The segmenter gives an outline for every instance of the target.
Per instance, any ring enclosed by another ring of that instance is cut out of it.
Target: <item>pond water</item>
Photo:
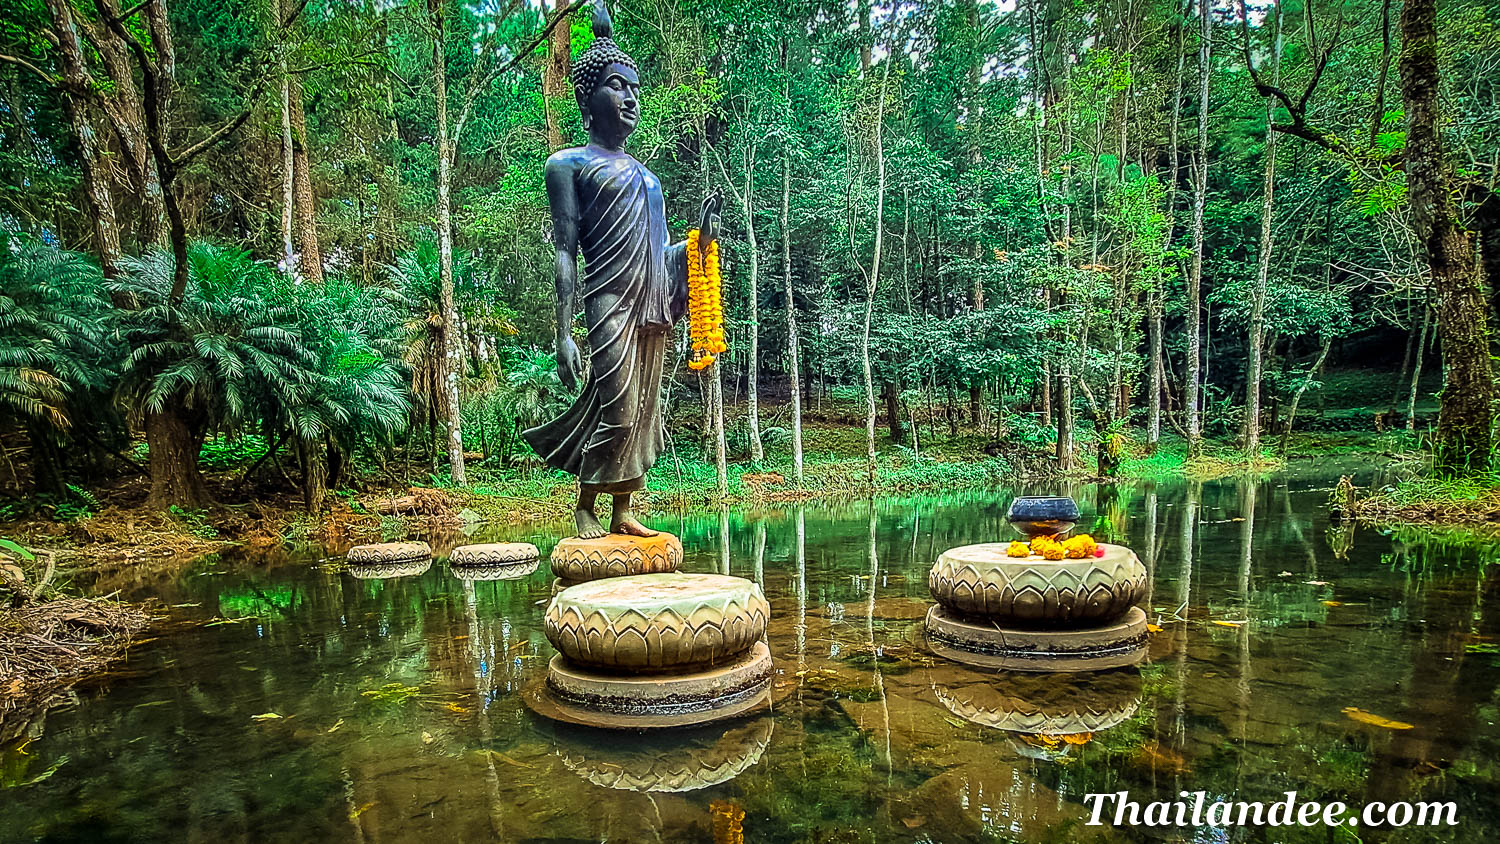
[[[773,713],[713,727],[640,736],[562,728],[531,714],[521,697],[552,656],[540,626],[553,581],[546,568],[520,581],[460,581],[440,556],[425,573],[383,580],[357,580],[317,547],[204,559],[186,572],[126,585],[126,598],[154,597],[171,606],[174,625],[134,650],[122,671],[33,721],[24,737],[0,749],[0,841],[970,842],[1107,840],[1280,841],[1493,841],[1500,837],[1500,638],[1500,579],[1489,566],[1496,546],[1425,533],[1330,532],[1324,503],[1335,475],[1323,469],[1250,480],[1051,486],[653,519],[683,538],[687,571],[723,571],[761,581],[774,609],[769,639],[777,670]],[[994,675],[930,657],[919,634],[929,565],[945,547],[1010,537],[1002,514],[1014,493],[1071,493],[1096,537],[1134,547],[1152,572],[1150,657],[1140,667],[1091,675]],[[1085,827],[1084,793],[1124,791],[1142,803],[1191,791],[1271,803],[1288,790],[1322,801],[1454,800],[1460,809],[1458,828],[1218,830]],[[484,527],[466,541],[530,539],[547,551],[562,526]],[[1023,731],[1035,715],[1082,718],[1100,729],[1060,739]],[[1396,731],[1348,718],[1349,706],[1414,726]]]

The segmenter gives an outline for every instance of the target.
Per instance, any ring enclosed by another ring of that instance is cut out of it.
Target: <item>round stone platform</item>
[[[420,560],[431,557],[432,551],[428,543],[420,541],[367,544],[353,547],[346,553],[346,561],[351,565],[376,565],[406,561]]]
[[[566,588],[553,598],[544,617],[544,632],[549,641],[572,663],[587,670],[622,672],[674,672],[686,667],[713,666],[738,657],[764,637],[770,610],[761,588],[751,580],[723,575],[670,573],[604,579]]]
[[[523,697],[535,712],[558,721],[610,729],[649,729],[699,725],[744,715],[764,708],[769,700],[773,664],[767,644],[756,641],[746,654],[713,667],[666,674],[625,675],[599,672],[570,662],[559,653],[550,663],[545,683],[532,686]]]
[[[450,566],[502,566],[528,563],[539,560],[539,552],[536,546],[530,543],[495,543],[466,545],[456,548],[450,553],[448,561]]]
[[[1105,671],[1034,674],[1009,673],[987,674],[965,671],[962,676],[934,678],[932,688],[937,699],[951,712],[961,718],[984,727],[1018,733],[1048,736],[1076,735],[1102,732],[1124,722],[1136,712],[1143,696],[1143,682],[1139,668],[1129,667]]]
[[[560,540],[551,553],[551,566],[555,575],[563,580],[581,583],[606,578],[677,571],[683,557],[681,541],[674,535],[663,532],[651,537],[641,537],[619,534],[611,534],[593,539],[570,537]]]
[[[1103,556],[1049,561],[1039,556],[1007,557],[1008,543],[984,543],[953,548],[941,554],[928,573],[931,596],[955,617],[982,618],[1003,625],[1040,628],[1083,627],[1096,626],[1118,619],[1146,595],[1147,572],[1135,554],[1125,546],[1100,544]]]
[[[961,663],[985,667],[1024,671],[1088,671],[1132,665],[1144,657],[1148,644],[1148,630],[1145,612],[1132,606],[1120,621],[1085,629],[1030,629],[1004,626],[1000,623],[960,618],[939,604],[930,609],[925,624],[929,645],[934,653]]]

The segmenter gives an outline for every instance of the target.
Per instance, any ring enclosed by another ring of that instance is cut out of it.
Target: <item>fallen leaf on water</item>
[[[1081,732],[1083,733],[1067,734],[1061,736],[1062,740],[1067,744],[1080,746],[1088,743],[1093,740],[1093,732]]]
[[[955,727],[964,727],[968,725],[959,719],[950,717],[945,717],[944,720],[951,725]]]
[[[466,640],[471,637],[467,635],[461,635],[459,636],[455,636],[451,639],[454,641],[461,641]]]
[[[1149,633],[1157,633],[1162,631],[1164,629],[1160,626],[1155,624],[1148,623],[1147,627]]]
[[[1386,718],[1355,707],[1349,706],[1341,710],[1346,717],[1356,722],[1390,730],[1406,730],[1413,729],[1415,725]]]
[[[1212,623],[1219,626],[1234,628],[1240,628],[1246,622],[1240,621],[1214,620]]]
[[[1284,570],[1277,575],[1280,577],[1289,577],[1294,575],[1291,571],[1286,571]]]
[[[377,804],[374,802],[369,802],[349,812],[349,817],[352,821],[358,819],[360,815],[372,808]]]
[[[1332,585],[1329,581],[1315,580],[1310,580],[1308,581],[1304,581],[1305,585],[1324,586]]]
[[[326,730],[326,734],[332,734],[341,728],[345,721],[341,718],[336,721],[336,723]]]
[[[421,741],[425,744],[430,745],[436,740],[429,732],[423,731],[421,734]]]
[[[534,768],[535,766],[521,762],[502,752],[496,751],[491,751],[492,755],[511,765],[526,768]]]
[[[268,712],[258,715],[252,716],[251,720],[255,722],[260,722],[281,719],[284,717],[274,712]]]
[[[915,829],[925,823],[925,818],[919,815],[908,818],[902,820],[903,825],[910,829]]]
[[[464,707],[459,704],[450,702],[450,703],[445,704],[445,708],[450,711],[459,714],[468,714],[471,710],[468,708]]]
[[[1342,602],[1333,600],[1326,600],[1321,602],[1324,606],[1329,607],[1341,607],[1344,605]]]

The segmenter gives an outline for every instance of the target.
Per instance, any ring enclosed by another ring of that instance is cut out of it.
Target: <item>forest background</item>
[[[642,67],[642,120],[628,148],[663,179],[673,235],[683,236],[706,190],[725,189],[725,303],[730,351],[703,373],[688,371],[682,329],[668,371],[670,449],[651,485],[716,495],[980,483],[1029,471],[1100,474],[1211,458],[1261,466],[1288,452],[1295,427],[1368,429],[1368,451],[1426,451],[1435,474],[1493,484],[1491,332],[1500,274],[1500,40],[1494,3],[1480,0],[1186,0],[926,0],[910,3],[621,0],[612,6],[617,39]],[[541,169],[550,152],[585,140],[567,72],[591,37],[583,2],[356,0],[7,0],[0,22],[0,230],[0,430],[7,517],[70,517],[113,502],[192,515],[216,503],[295,495],[311,511],[358,487],[436,485],[512,501],[563,488],[566,477],[540,468],[517,433],[567,406],[552,357],[553,251]]]

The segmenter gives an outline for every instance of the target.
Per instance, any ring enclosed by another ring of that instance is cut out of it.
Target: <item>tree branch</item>
[[[36,65],[29,61],[23,58],[6,54],[0,54],[0,61],[9,62],[25,68],[33,72],[51,87],[62,87],[62,83],[60,79],[51,76]]]
[[[170,155],[175,165],[185,165],[219,141],[231,134],[244,124],[251,114],[251,109],[246,108],[233,118],[223,124],[201,140],[191,146]],[[262,86],[258,83],[251,95],[252,101]]]

